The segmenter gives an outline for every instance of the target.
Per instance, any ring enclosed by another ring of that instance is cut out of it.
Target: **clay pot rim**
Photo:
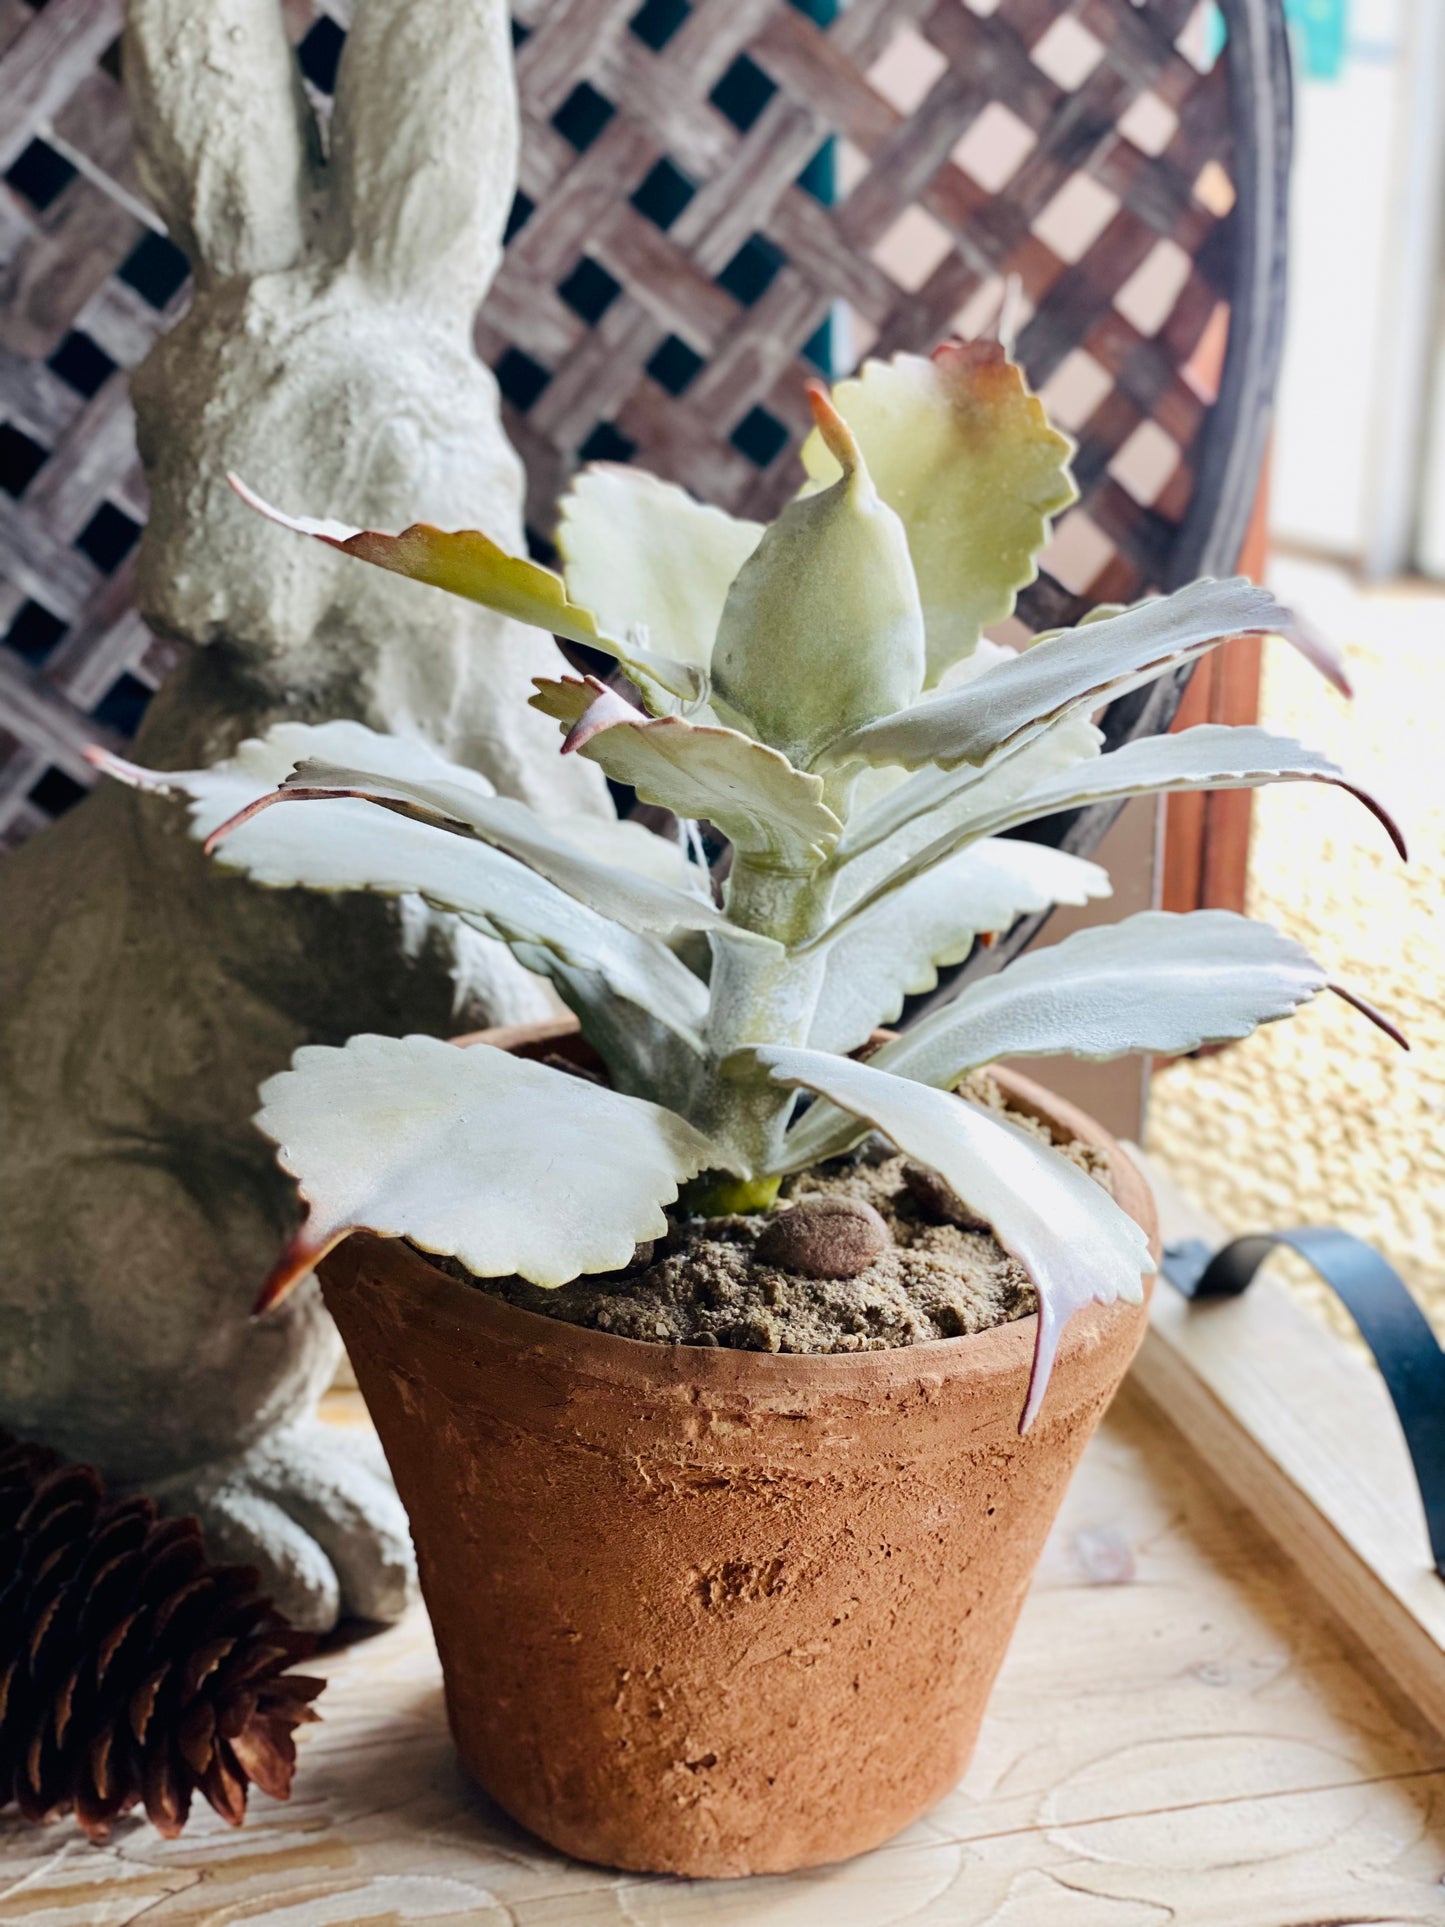
[[[1025,1377],[1031,1366],[1038,1327],[1038,1313],[978,1333],[879,1350],[835,1353],[780,1353],[648,1341],[567,1323],[508,1303],[443,1271],[422,1250],[403,1240],[358,1233],[345,1242],[353,1262],[373,1251],[397,1280],[422,1294],[433,1313],[456,1321],[460,1338],[470,1330],[554,1360],[559,1370],[626,1382],[655,1394],[668,1386],[755,1395],[798,1392],[877,1393],[882,1384],[910,1385],[949,1377]],[[1108,1156],[1116,1199],[1145,1230],[1156,1265],[1162,1253],[1153,1198],[1139,1170],[1116,1140],[1083,1111],[1015,1071],[991,1067],[992,1073],[1020,1107]],[[1134,1306],[1092,1305],[1066,1322],[1053,1371],[1056,1386],[1066,1380],[1071,1359],[1100,1342],[1119,1315],[1135,1312]],[[460,1044],[538,1050],[576,1037],[575,1019],[543,1024],[497,1028],[455,1040]]]

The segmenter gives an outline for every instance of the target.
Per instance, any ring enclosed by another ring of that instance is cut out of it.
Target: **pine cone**
[[[183,1830],[195,1789],[233,1826],[243,1822],[250,1781],[278,1799],[288,1798],[295,1765],[294,1727],[317,1716],[310,1706],[325,1681],[285,1674],[285,1668],[315,1649],[313,1636],[292,1628],[258,1592],[254,1569],[209,1565],[195,1518],[158,1519],[150,1499],[108,1500],[97,1472],[0,1433],[0,1811],[12,1803],[35,1822],[71,1810],[93,1842],[106,1839],[112,1822],[140,1803],[161,1834],[173,1838]]]

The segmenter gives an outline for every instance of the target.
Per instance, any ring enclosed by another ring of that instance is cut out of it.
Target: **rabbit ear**
[[[203,280],[276,270],[294,264],[305,246],[307,201],[314,190],[319,149],[316,131],[286,39],[276,0],[129,0],[125,30],[123,68],[135,128],[141,179],[174,236]]]
[[[517,165],[518,119],[507,7],[502,0],[362,0],[342,55],[331,127],[332,245],[391,294],[472,311],[483,296],[500,260],[501,235],[512,199]]]

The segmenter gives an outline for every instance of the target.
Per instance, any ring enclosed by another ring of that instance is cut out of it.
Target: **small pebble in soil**
[[[757,1239],[755,1255],[760,1262],[813,1278],[851,1279],[865,1270],[887,1250],[892,1242],[888,1226],[877,1210],[861,1199],[835,1195],[809,1195],[772,1218]]]
[[[970,1209],[935,1170],[910,1160],[904,1167],[903,1177],[906,1188],[928,1216],[938,1222],[950,1223],[968,1231],[984,1231],[989,1228],[986,1222]]]

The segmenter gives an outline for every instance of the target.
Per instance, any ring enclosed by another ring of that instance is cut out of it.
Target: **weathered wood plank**
[[[60,110],[121,29],[122,0],[52,0],[29,22],[5,50],[4,91],[6,113],[0,129],[0,171],[6,170],[28,143],[35,125]]]
[[[1325,1599],[1437,1730],[1445,1735],[1445,1582],[1435,1572],[1409,1454],[1383,1382],[1339,1338],[1265,1275],[1239,1298],[1194,1304],[1163,1284],[1155,1294],[1149,1332],[1133,1372],[1138,1383],[1301,1568]],[[1137,1152],[1159,1200],[1165,1239],[1197,1235],[1215,1249],[1227,1241],[1222,1229],[1181,1193],[1157,1163]]]

